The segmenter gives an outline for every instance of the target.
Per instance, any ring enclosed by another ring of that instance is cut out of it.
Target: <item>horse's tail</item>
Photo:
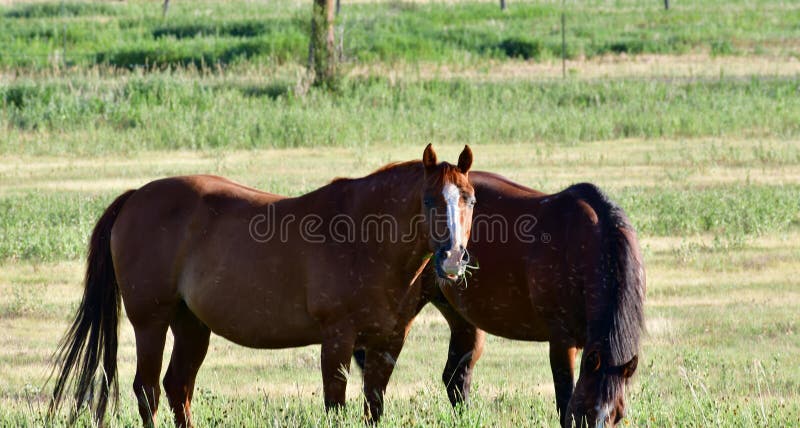
[[[111,231],[116,219],[124,204],[135,191],[130,190],[117,197],[107,208],[98,221],[91,236],[83,297],[71,326],[62,340],[55,354],[54,371],[59,370],[49,408],[49,416],[53,417],[61,405],[66,390],[74,388],[75,410],[72,414],[73,419],[84,404],[94,405],[94,411],[97,421],[102,421],[109,401],[116,402],[118,394],[118,382],[116,377],[118,336],[118,324],[120,308],[120,295],[114,270],[110,245]],[[103,377],[98,392],[95,377],[102,360]]]
[[[616,365],[626,363],[638,354],[641,337],[645,329],[644,314],[644,305],[646,282],[644,266],[635,231],[631,225],[624,211],[613,202],[599,189],[594,184],[582,183],[571,186],[567,191],[589,204],[598,216],[602,230],[602,264],[604,275],[603,282],[606,290],[614,296],[609,305],[610,310],[606,325],[612,361]]]

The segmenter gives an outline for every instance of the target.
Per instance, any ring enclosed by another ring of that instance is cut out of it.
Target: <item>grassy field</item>
[[[165,20],[157,1],[56,3],[0,0],[0,332],[0,427],[41,426],[50,386],[45,386],[51,356],[79,300],[87,237],[98,215],[117,193],[167,175],[213,172],[271,192],[297,195],[324,184],[334,177],[362,175],[390,161],[418,158],[425,144],[434,141],[442,158],[454,160],[464,142],[473,145],[476,169],[494,171],[544,191],[556,191],[578,181],[600,184],[628,213],[640,233],[648,271],[647,331],[637,375],[628,394],[629,412],[623,426],[794,426],[800,418],[800,337],[797,313],[800,301],[800,4],[778,0],[674,2],[668,13],[659,1],[639,0],[568,2],[568,77],[560,79],[560,1],[512,2],[505,13],[493,2],[345,2],[337,23],[343,61],[341,84],[333,91],[307,87],[302,67],[307,54],[309,2],[290,1],[175,1]],[[454,414],[439,379],[447,355],[447,325],[434,309],[428,307],[416,321],[389,387],[385,426],[553,426],[556,418],[546,346],[491,337],[475,374],[471,408]],[[352,372],[347,412],[327,417],[322,405],[318,347],[273,351],[243,349],[215,336],[199,377],[193,412],[199,426],[361,426],[360,373]],[[120,348],[121,404],[112,426],[138,426],[131,386],[135,363],[132,329],[123,321]],[[161,426],[172,424],[162,402]]]
[[[293,93],[289,82],[247,83],[198,79],[183,74],[157,74],[140,77],[53,79],[17,79],[0,90],[6,105],[0,123],[9,133],[0,144],[0,153],[62,154],[181,149],[240,149],[309,146],[361,146],[399,142],[424,146],[429,141],[478,144],[488,141],[502,143],[541,141],[563,144],[636,137],[643,138],[718,137],[789,138],[800,137],[800,82],[795,78],[720,79],[712,82],[615,81],[515,82],[475,83],[459,79],[393,83],[384,78],[354,79],[334,94],[319,90],[300,96]]]
[[[276,64],[307,59],[310,3],[288,0],[270,2],[175,2],[165,20],[159,7],[151,2],[68,4],[64,9],[57,3],[11,5],[0,9],[0,23],[5,29],[0,37],[0,65],[43,67],[65,58],[67,62],[82,65],[105,64],[124,67],[192,65],[203,66],[249,62]],[[427,2],[423,3],[389,1],[344,3],[336,25],[343,57],[353,61],[424,61],[456,63],[505,58],[544,59],[561,55],[560,1],[510,2],[509,10],[502,12],[496,3]],[[590,57],[612,53],[638,54],[645,53],[671,54],[704,51],[717,55],[773,54],[797,57],[796,46],[785,42],[800,37],[800,5],[786,1],[732,1],[676,2],[668,13],[658,1],[616,0],[568,1],[568,56]]]

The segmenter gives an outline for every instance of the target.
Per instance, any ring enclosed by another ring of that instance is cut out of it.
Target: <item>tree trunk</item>
[[[506,10],[507,6],[506,5],[506,0],[500,0],[500,6],[501,10]]]
[[[334,0],[314,0],[311,28],[311,35],[309,51],[309,68],[314,74],[314,83],[318,85],[330,82],[335,75],[336,65],[334,23],[335,5]]]
[[[664,0],[664,4],[665,10],[669,10],[670,5],[669,0]]]

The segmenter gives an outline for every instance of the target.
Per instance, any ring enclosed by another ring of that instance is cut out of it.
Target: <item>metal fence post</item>
[[[67,62],[67,28],[66,11],[65,0],[61,0],[60,10],[62,19],[62,62],[62,68],[66,68]]]
[[[565,0],[562,0],[561,23],[562,46],[561,50],[562,64],[562,78],[566,79],[566,37],[565,32],[566,34],[565,26],[566,28],[565,9]]]

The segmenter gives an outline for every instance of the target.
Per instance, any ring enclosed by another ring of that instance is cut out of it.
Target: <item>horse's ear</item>
[[[638,355],[634,355],[631,360],[623,365],[622,370],[622,374],[623,378],[627,379],[633,376],[638,364]]]
[[[430,142],[426,147],[422,157],[424,167],[427,169],[431,169],[437,166],[437,157],[435,152]]]
[[[473,159],[472,151],[468,145],[465,146],[460,155],[458,161],[458,167],[460,171],[464,174],[468,173],[472,165]]]

